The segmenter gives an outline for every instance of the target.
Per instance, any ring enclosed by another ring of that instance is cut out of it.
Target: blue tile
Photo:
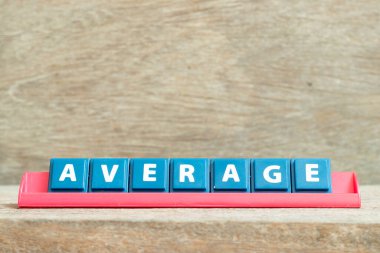
[[[139,191],[146,191],[169,192],[169,159],[163,158],[136,158],[131,160],[131,182],[130,191],[136,192]]]
[[[220,158],[218,159],[212,159],[212,180],[213,184],[212,191],[217,192],[235,191],[244,192],[250,192],[250,159],[236,159]]]
[[[89,165],[88,163],[89,159],[85,158],[54,158],[50,160],[49,188],[49,191],[54,192],[68,192],[72,191],[79,192],[86,192],[88,188],[88,177]]]
[[[270,191],[291,192],[291,186],[290,161],[289,159],[275,158],[262,158],[260,159],[254,159],[252,164],[253,186],[254,191]]]
[[[129,168],[128,164],[129,160],[126,158],[93,158],[90,162],[90,191],[96,192],[97,191],[117,191],[126,192],[128,188]]]
[[[170,170],[171,180],[171,190],[176,192],[181,191],[185,191],[210,192],[210,175],[209,160],[205,158],[176,158],[171,160],[171,166]]]
[[[293,191],[298,192],[331,192],[331,180],[330,163],[330,159],[320,158],[311,158],[309,159],[303,158],[301,159],[295,159],[292,161],[293,179]]]

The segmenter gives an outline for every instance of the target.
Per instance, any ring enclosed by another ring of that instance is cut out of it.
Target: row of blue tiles
[[[262,158],[258,159],[235,159],[219,158],[215,159],[197,158],[135,158],[131,159],[125,158],[52,158],[50,164],[49,191],[57,192],[64,191],[92,192],[103,191],[139,192],[144,191],[167,192],[193,191],[198,192],[226,192],[230,191],[245,192],[275,191],[284,192],[331,192],[330,160],[321,158],[305,159]]]

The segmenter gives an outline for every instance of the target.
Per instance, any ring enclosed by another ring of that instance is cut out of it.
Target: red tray
[[[359,208],[361,205],[361,200],[359,194],[357,178],[355,172],[332,172],[332,193],[225,193],[153,193],[99,192],[76,193],[70,192],[48,192],[48,188],[49,172],[26,172],[22,178],[19,190],[18,201],[19,208],[58,208],[71,207],[82,208],[86,207],[97,208],[166,208],[164,207],[191,208],[195,207],[202,208],[230,208],[234,207],[249,208]]]

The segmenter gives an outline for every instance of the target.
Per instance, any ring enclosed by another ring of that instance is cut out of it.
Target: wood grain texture
[[[246,0],[180,1],[50,1],[27,2],[17,1],[0,1],[0,183],[7,184],[19,183],[23,171],[47,171],[50,157],[331,157],[333,170],[358,170],[360,183],[380,183],[378,168],[380,154],[380,0],[350,1],[250,1]]]
[[[362,208],[358,209],[220,209],[98,209],[17,209],[17,186],[0,186],[0,242],[1,250],[7,252],[171,252],[293,252],[380,252],[380,203],[378,199],[380,192],[380,185],[361,186]]]

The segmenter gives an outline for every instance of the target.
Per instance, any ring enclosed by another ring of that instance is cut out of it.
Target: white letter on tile
[[[112,182],[116,173],[118,169],[119,165],[113,165],[112,170],[111,168],[111,173],[108,172],[108,170],[107,165],[102,164],[101,166],[103,174],[105,181],[106,182]]]
[[[270,183],[280,183],[282,179],[281,177],[281,173],[279,172],[273,173],[274,178],[270,177],[269,173],[273,170],[279,170],[280,168],[280,166],[276,165],[272,165],[267,167],[266,167],[263,172],[263,176],[266,181]]]
[[[189,182],[195,182],[193,174],[195,169],[194,168],[192,165],[186,164],[180,164],[180,182],[185,182],[185,178],[186,176],[189,180]]]
[[[143,175],[143,181],[148,182],[155,182],[157,178],[152,176],[156,175],[156,171],[151,169],[155,169],[157,166],[157,164],[144,164]]]
[[[67,178],[70,178],[71,181],[74,182],[76,181],[76,177],[73,164],[66,164],[63,170],[59,179],[59,181],[63,181]]]
[[[228,164],[226,167],[226,169],[223,177],[222,182],[227,182],[231,177],[234,181],[235,182],[240,182],[240,181],[236,168],[234,164]]]
[[[319,178],[317,177],[312,177],[314,176],[318,176],[318,170],[311,170],[314,169],[318,169],[318,164],[306,164],[306,181],[309,182],[319,182]]]

